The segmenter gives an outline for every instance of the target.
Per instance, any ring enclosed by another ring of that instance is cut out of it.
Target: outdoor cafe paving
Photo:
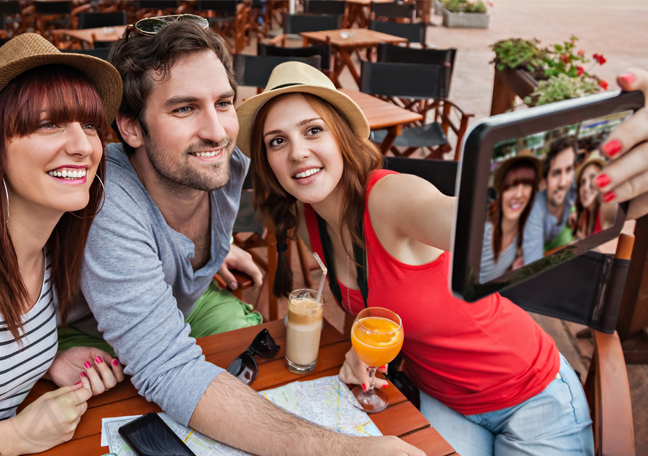
[[[541,0],[492,0],[495,6],[491,9],[490,28],[486,30],[454,29],[430,26],[426,40],[430,46],[441,48],[457,47],[458,51],[454,72],[450,99],[467,111],[475,114],[475,120],[489,116],[494,72],[490,63],[494,55],[489,46],[498,40],[514,37],[537,38],[544,44],[559,43],[574,35],[579,38],[578,46],[589,54],[596,53],[603,54],[608,62],[594,72],[610,84],[610,90],[616,89],[615,76],[629,67],[648,69],[648,53],[645,46],[648,41],[648,3],[644,0]],[[536,320],[554,339],[558,347],[584,381],[594,348],[590,340],[575,338],[576,334],[583,326],[543,316],[533,315]],[[628,365],[627,369],[631,389],[637,454],[648,454],[648,365]],[[325,286],[325,318],[341,332],[344,324],[344,315],[334,302],[334,298]],[[344,88],[358,88],[351,75],[346,69],[339,78]],[[297,286],[303,285],[297,256],[293,254],[293,268]],[[256,93],[254,89],[240,88],[240,98],[246,98]],[[255,54],[256,44],[253,40],[243,53]],[[246,291],[243,296],[253,303],[257,297],[250,291]],[[313,271],[312,276],[315,284],[319,281],[319,272]],[[616,246],[607,244],[606,251],[613,254]],[[280,318],[285,316],[285,305],[280,304]],[[287,45],[300,46],[302,40],[294,40]],[[635,226],[628,224],[624,230],[631,233]],[[441,17],[433,16],[431,21],[440,24]]]

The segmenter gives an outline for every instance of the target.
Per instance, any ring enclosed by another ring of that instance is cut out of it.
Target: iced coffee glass
[[[285,360],[286,366],[291,372],[299,374],[307,374],[312,372],[316,365],[319,349],[323,318],[323,308],[324,298],[320,296],[320,302],[316,302],[317,292],[309,289],[298,289],[291,293],[288,300],[288,305],[286,331],[286,351]]]

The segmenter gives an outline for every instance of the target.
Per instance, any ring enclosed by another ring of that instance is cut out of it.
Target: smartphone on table
[[[134,452],[139,456],[196,456],[159,416],[155,413],[151,412],[119,428],[118,432]]]

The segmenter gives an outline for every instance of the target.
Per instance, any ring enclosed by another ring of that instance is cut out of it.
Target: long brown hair
[[[517,249],[521,249],[523,241],[523,233],[526,221],[531,211],[534,202],[536,191],[536,168],[531,164],[527,162],[521,162],[512,166],[506,173],[501,183],[497,198],[493,203],[493,208],[491,217],[492,229],[492,244],[494,256],[494,261],[497,262],[502,248],[502,226],[501,228],[503,214],[502,207],[502,196],[505,191],[512,187],[522,184],[531,186],[532,190],[529,201],[526,207],[520,217],[518,227]]]
[[[575,206],[577,217],[572,234],[576,235],[579,229],[583,229],[584,237],[593,234],[599,209],[600,203],[598,197],[595,200],[594,208],[591,211],[583,206],[581,201],[580,194],[581,183],[576,181],[577,197],[575,202]],[[599,171],[603,168],[597,163],[591,163],[586,165],[581,174],[581,179],[586,167],[593,166],[597,167]]]
[[[314,95],[302,94],[330,129],[340,149],[344,163],[344,170],[339,183],[343,200],[340,207],[341,223],[340,231],[348,230],[355,245],[363,246],[363,242],[358,233],[364,213],[366,184],[369,173],[382,167],[382,155],[372,143],[355,135],[344,116],[334,107],[326,101]],[[254,205],[257,210],[261,211],[274,228],[278,245],[285,244],[288,239],[292,239],[298,228],[299,217],[297,200],[283,189],[271,168],[267,159],[265,144],[263,140],[263,130],[270,108],[289,93],[273,98],[260,109],[255,119],[251,137],[251,156],[254,173]],[[278,255],[278,262],[273,291],[275,297],[288,296],[293,287],[293,277],[287,253],[283,252]],[[352,252],[346,252],[352,259]]]
[[[5,179],[5,168],[7,160],[7,146],[11,139],[30,135],[39,128],[41,112],[46,106],[51,123],[62,123],[76,121],[96,125],[103,144],[106,127],[105,111],[101,98],[90,81],[79,71],[65,65],[47,65],[33,69],[21,74],[0,91],[0,138],[0,179]],[[51,262],[51,281],[57,296],[61,319],[64,324],[75,296],[79,289],[79,279],[85,244],[93,217],[103,200],[103,188],[96,178],[89,189],[89,203],[85,208],[75,212],[79,219],[67,212],[60,219],[48,240]],[[23,328],[21,316],[30,306],[27,291],[20,272],[17,256],[7,224],[9,210],[3,184],[0,199],[0,301],[0,313],[13,337],[18,341]],[[103,155],[96,174],[104,180],[105,160]]]

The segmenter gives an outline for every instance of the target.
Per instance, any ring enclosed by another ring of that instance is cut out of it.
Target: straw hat
[[[285,62],[274,68],[264,92],[246,100],[237,110],[240,128],[237,140],[237,145],[242,152],[249,157],[252,128],[259,109],[269,100],[279,95],[287,93],[308,93],[319,97],[330,103],[345,117],[356,136],[361,139],[368,139],[370,132],[369,125],[362,111],[352,99],[338,90],[330,79],[319,70],[302,62]]]
[[[94,85],[103,101],[105,107],[108,124],[112,123],[120,106],[122,95],[122,80],[117,70],[109,63],[98,58],[86,55],[60,52],[57,48],[44,38],[37,34],[31,33],[26,33],[13,38],[0,48],[0,90],[4,89],[10,81],[26,71],[43,65],[56,64],[68,65],[77,69],[86,75]]]
[[[597,153],[599,152],[594,152],[580,165],[575,174],[575,184],[578,186],[581,176],[586,167],[592,164],[597,164],[601,170],[605,166],[606,162],[604,158]]]
[[[498,193],[502,182],[506,174],[511,167],[521,162],[526,162],[532,165],[536,170],[536,178],[535,187],[539,184],[542,173],[542,165],[540,160],[535,157],[529,149],[524,149],[518,153],[518,155],[502,162],[495,172],[493,183],[494,190]]]

